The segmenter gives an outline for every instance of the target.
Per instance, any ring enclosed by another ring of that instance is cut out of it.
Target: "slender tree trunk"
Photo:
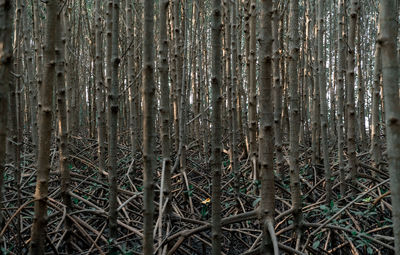
[[[28,7],[25,7],[23,15],[24,17],[23,25],[24,29],[24,52],[26,64],[25,64],[27,75],[27,84],[28,86],[26,91],[27,95],[26,119],[28,122],[27,124],[30,128],[30,132],[32,139],[31,141],[33,145],[37,145],[37,87],[35,82],[34,55],[33,46],[31,43],[31,41],[34,36],[31,25],[30,21],[28,18]]]
[[[365,62],[362,59],[362,54],[366,54],[362,48],[362,25],[361,12],[358,16],[357,37],[358,38],[357,43],[357,61],[358,83],[358,107],[359,139],[359,147],[363,152],[367,146],[366,132],[365,119],[365,87],[362,70],[362,64]]]
[[[388,155],[390,180],[393,211],[392,219],[393,219],[393,233],[395,245],[395,254],[400,254],[400,171],[400,115],[399,76],[398,61],[396,52],[397,48],[398,24],[398,13],[395,0],[387,0],[380,2],[380,15],[379,24],[381,33],[378,39],[381,48],[382,64],[382,76],[384,97],[387,141],[387,151]]]
[[[250,148],[249,127],[250,123],[249,122],[249,107],[247,103],[249,98],[250,88],[250,32],[250,0],[243,0],[244,10],[244,33],[245,41],[244,39],[245,45],[245,60],[246,82],[246,87],[242,88],[245,95],[243,100],[246,102],[244,106],[244,116],[245,121],[243,124],[245,137],[246,151],[250,159],[251,156]]]
[[[97,125],[98,147],[99,169],[102,174],[105,171],[106,167],[105,143],[106,137],[106,125],[105,102],[105,91],[103,69],[103,34],[102,29],[101,6],[101,1],[96,1],[95,4],[96,13],[95,16],[95,37],[95,68],[96,76],[95,74],[96,84],[96,93]]]
[[[261,23],[260,46],[260,124],[259,149],[258,153],[259,157],[259,164],[261,179],[261,212],[263,236],[261,246],[262,254],[274,254],[275,248],[275,254],[279,254],[276,247],[273,246],[272,238],[276,238],[274,234],[269,231],[274,224],[275,198],[273,156],[274,151],[273,130],[273,107],[272,90],[273,86],[272,71],[272,45],[273,41],[272,32],[272,0],[263,0],[261,3],[261,14],[260,19]]]
[[[225,125],[226,133],[230,134],[229,135],[229,158],[230,166],[233,171],[232,163],[233,165],[233,135],[232,131],[233,119],[232,104],[233,100],[232,95],[232,74],[231,51],[231,47],[232,39],[231,34],[230,11],[231,13],[230,7],[231,5],[230,1],[225,0],[223,1],[224,9],[224,19],[223,23],[224,33],[224,37],[225,67],[224,72],[225,76],[224,83],[226,91],[228,120],[227,125]]]
[[[321,130],[322,140],[323,158],[325,175],[326,189],[326,203],[329,205],[331,201],[332,193],[332,187],[331,172],[329,160],[328,139],[328,108],[326,95],[327,89],[326,91],[325,65],[323,53],[324,45],[323,46],[324,24],[324,15],[323,17],[324,9],[324,0],[319,0],[318,9],[318,57],[319,73],[320,101],[321,106],[320,110]]]
[[[272,30],[273,36],[273,84],[274,88],[273,92],[274,108],[274,131],[275,141],[276,159],[277,163],[276,166],[277,170],[277,174],[280,179],[283,179],[283,154],[281,125],[282,101],[282,92],[280,74],[280,37],[278,32],[280,15],[279,14],[278,2],[274,0],[273,19],[273,26]]]
[[[12,69],[13,58],[12,35],[12,23],[8,21],[12,20],[12,0],[5,0],[0,3],[0,206],[3,207],[3,193],[6,150],[8,111],[9,84],[11,81],[10,73]],[[0,224],[3,225],[4,218],[3,211],[0,214]]]
[[[131,151],[133,156],[139,149],[139,145],[138,140],[139,138],[137,134],[138,130],[137,121],[138,121],[137,116],[138,115],[137,110],[135,106],[135,102],[138,96],[135,87],[134,59],[134,49],[135,49],[133,29],[134,28],[133,17],[133,6],[132,1],[126,0],[126,26],[127,40],[130,45],[128,45],[129,49],[127,54],[127,70],[129,93],[129,110],[130,129]]]
[[[318,54],[318,45],[317,41],[318,35],[318,26],[316,18],[318,10],[317,5],[314,5],[315,14],[314,23],[314,54],[313,52],[314,58],[314,73],[313,107],[313,113],[312,136],[312,163],[315,164],[319,162],[320,158],[320,135],[321,131],[320,110],[320,106],[319,75],[320,69],[319,71]]]
[[[33,13],[33,27],[34,25],[33,32],[34,36],[35,54],[35,64],[36,70],[35,74],[37,95],[37,105],[41,104],[40,103],[40,95],[39,90],[42,85],[43,77],[42,71],[43,63],[43,59],[42,40],[40,36],[41,30],[40,30],[39,7],[39,1],[33,1],[32,9]],[[37,107],[36,109],[36,114],[35,119],[37,120],[33,122],[33,132],[32,136],[33,142],[33,146],[35,153],[35,158],[37,158],[38,152],[38,121],[39,115]]]
[[[54,85],[56,71],[55,66],[56,50],[55,45],[56,41],[56,37],[58,4],[58,0],[49,0],[47,3],[47,15],[44,51],[45,67],[44,78],[40,93],[41,104],[39,106],[39,149],[37,171],[37,178],[35,195],[33,223],[31,233],[30,254],[44,254],[45,250],[45,243],[47,232],[47,209],[48,183],[50,167],[50,153],[52,129],[53,83]]]
[[[143,106],[143,144],[144,178],[143,182],[144,190],[144,210],[143,214],[144,220],[144,235],[143,250],[145,255],[152,255],[154,246],[153,241],[153,223],[154,205],[153,201],[154,195],[154,188],[153,173],[155,165],[154,159],[155,137],[155,122],[154,118],[155,114],[155,109],[154,104],[156,103],[155,96],[154,69],[154,58],[153,54],[154,44],[154,1],[148,0],[144,4],[144,16],[143,53]]]
[[[257,131],[258,127],[257,114],[257,98],[256,75],[256,21],[257,17],[256,0],[250,0],[250,12],[249,27],[250,31],[249,52],[248,60],[249,62],[249,75],[248,79],[249,95],[249,129],[250,159],[253,166],[253,170],[254,178],[258,178],[258,173],[256,161],[257,159]]]
[[[21,117],[22,111],[20,111],[20,92],[22,80],[22,75],[10,80],[9,86],[10,94],[10,120],[9,126],[10,130],[9,135],[9,143],[11,150],[11,157],[14,163],[13,171],[14,175],[13,185],[17,192],[17,204],[18,208],[21,204],[21,192],[20,188],[21,172],[21,157],[22,133],[21,127],[24,123],[21,123]],[[14,41],[13,45],[14,51],[14,67],[12,71],[17,74],[22,74],[22,58],[20,39],[21,39],[22,21],[21,12],[22,14],[22,4],[21,0],[16,0],[15,3],[14,28]],[[16,240],[16,246],[17,252],[21,247],[21,237],[18,233]],[[21,230],[21,220],[18,218],[16,225],[16,230],[19,234]]]
[[[176,76],[175,79],[174,104],[174,120],[175,142],[175,148],[178,152],[180,143],[179,139],[180,135],[179,134],[179,113],[180,111],[179,106],[181,101],[182,77],[182,71],[181,42],[182,32],[180,28],[181,21],[180,8],[180,0],[175,0],[174,3],[174,33],[175,45],[174,52]]]
[[[63,16],[63,12],[58,12],[56,21],[56,72],[57,94],[57,106],[58,108],[57,115],[59,123],[58,127],[59,143],[60,172],[61,174],[61,194],[63,202],[66,207],[65,228],[65,239],[68,253],[72,253],[71,240],[71,231],[72,223],[69,217],[72,207],[72,203],[69,188],[71,179],[70,178],[70,173],[68,165],[69,159],[69,136],[67,128],[67,119],[66,96],[66,88],[64,72],[65,62],[65,38]]]
[[[232,171],[234,174],[234,186],[235,194],[238,195],[240,186],[240,178],[238,156],[238,123],[237,104],[239,100],[240,96],[237,92],[238,86],[238,70],[237,66],[238,62],[237,34],[237,3],[236,1],[232,4],[230,4],[231,12],[230,18],[231,28],[231,33],[232,39],[231,43],[232,55],[232,62],[231,66],[232,78],[232,84],[231,95],[232,99],[231,106],[232,122],[231,126],[232,130],[232,145],[231,149],[232,157]]]
[[[345,18],[344,14],[345,8],[345,0],[339,0],[338,5],[339,10],[338,25],[338,66],[338,82],[336,98],[337,100],[337,122],[338,128],[338,158],[339,162],[340,182],[340,192],[341,196],[345,196],[346,189],[345,180],[344,157],[344,135],[343,130],[344,126],[343,122],[344,108],[344,81],[346,72],[345,65],[345,53],[346,55],[344,36],[345,32],[344,28],[345,22]]]
[[[118,151],[117,144],[118,134],[117,136],[118,127],[119,97],[119,92],[118,69],[120,60],[118,56],[119,20],[119,8],[120,0],[114,0],[108,4],[112,4],[112,18],[111,63],[112,67],[111,76],[111,87],[109,90],[109,118],[110,122],[109,141],[109,154],[110,152],[109,161],[109,229],[110,231],[109,236],[113,241],[118,237],[117,226],[117,218],[118,214],[117,210],[118,204],[117,198],[118,194],[117,189],[118,186],[117,181],[118,178],[117,173],[117,155]]]
[[[160,77],[160,91],[161,93],[160,108],[161,126],[160,131],[163,163],[162,168],[162,180],[160,194],[159,214],[161,213],[165,203],[167,203],[166,210],[166,216],[169,215],[171,210],[169,205],[171,198],[170,194],[171,190],[171,161],[170,129],[169,130],[170,123],[170,101],[168,73],[169,69],[168,63],[168,46],[167,23],[167,19],[169,0],[164,0],[159,2],[160,14],[160,39],[159,43],[160,55],[159,67]],[[161,214],[160,217],[164,217]],[[162,223],[160,223],[161,227]]]
[[[222,82],[221,77],[222,65],[221,60],[222,54],[221,17],[222,15],[221,0],[214,0],[212,7],[211,39],[212,55],[212,75],[211,79],[212,91],[212,113],[211,120],[212,124],[211,143],[212,149],[210,162],[211,160],[212,180],[212,254],[217,255],[221,254],[222,231],[221,228],[221,181],[222,145],[222,120],[221,111],[222,101],[221,88]]]
[[[380,43],[376,43],[375,50],[374,75],[373,84],[371,93],[372,97],[372,107],[371,111],[372,113],[371,136],[371,150],[373,162],[373,167],[379,168],[381,161],[382,154],[381,149],[380,133],[381,135],[380,127],[380,114],[379,107],[380,97],[381,75],[381,71],[382,66],[381,59],[381,47]],[[378,31],[378,37],[380,36]]]
[[[348,45],[347,72],[347,113],[348,117],[347,122],[348,129],[347,136],[348,158],[348,166],[350,174],[351,182],[352,187],[353,185],[353,194],[355,194],[356,190],[354,187],[356,187],[356,175],[357,171],[356,160],[356,136],[355,127],[356,123],[355,108],[355,96],[354,98],[355,77],[354,79],[355,74],[354,70],[355,66],[355,45],[357,17],[359,8],[359,4],[358,0],[351,0],[350,17]]]
[[[290,110],[290,131],[289,148],[290,152],[289,156],[290,174],[290,186],[292,197],[292,204],[295,229],[299,236],[301,235],[301,230],[302,220],[300,187],[299,164],[299,129],[300,125],[299,106],[298,84],[297,75],[297,68],[299,56],[299,12],[298,1],[290,1],[289,10],[289,53],[290,55],[288,69],[289,80]]]

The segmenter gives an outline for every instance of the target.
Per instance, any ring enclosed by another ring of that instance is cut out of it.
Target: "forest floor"
[[[288,177],[281,180],[276,179],[276,209],[275,228],[281,254],[393,254],[394,241],[392,228],[390,196],[387,167],[383,162],[382,170],[372,168],[368,152],[358,154],[358,191],[357,196],[348,195],[340,198],[339,191],[338,164],[333,160],[337,158],[335,150],[331,150],[331,166],[333,171],[334,201],[329,205],[325,204],[325,185],[322,165],[311,166],[309,151],[303,147],[300,160],[300,168],[304,223],[302,227],[302,238],[297,240],[293,227],[289,181]],[[107,228],[108,194],[107,176],[99,173],[97,165],[97,142],[91,139],[74,137],[71,146],[71,160],[69,166],[71,173],[71,194],[74,209],[67,217],[60,193],[60,180],[58,170],[58,154],[55,143],[51,152],[51,163],[52,167],[49,185],[47,250],[49,254],[66,254],[64,222],[68,216],[73,221],[72,244],[76,254],[106,254],[110,244]],[[160,241],[159,234],[155,232],[155,251],[167,244],[171,254],[211,254],[210,223],[211,205],[206,200],[211,197],[211,172],[207,161],[195,141],[187,150],[187,168],[184,173],[177,171],[173,173],[171,226]],[[243,157],[240,161],[241,185],[239,195],[235,195],[232,185],[233,175],[229,165],[229,156],[224,154],[222,187],[223,229],[223,254],[260,254],[258,250],[261,234],[257,211],[260,199],[258,195],[260,184],[251,177],[252,170],[249,162]],[[1,250],[3,254],[27,254],[33,217],[33,197],[36,181],[36,168],[33,154],[27,144],[22,159],[22,177],[19,196],[14,181],[14,166],[8,163],[5,178],[5,201],[3,211],[6,220],[0,230]],[[140,254],[141,250],[143,211],[142,170],[141,154],[132,156],[128,146],[120,144],[118,157],[119,175],[119,238],[112,243],[118,247],[119,254]],[[158,156],[157,161],[154,224],[158,220],[161,165],[162,161]],[[284,167],[287,174],[288,166],[285,161]]]

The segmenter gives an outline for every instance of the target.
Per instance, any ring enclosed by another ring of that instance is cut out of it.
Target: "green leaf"
[[[5,255],[9,254],[9,252],[6,248],[2,247],[1,248],[2,254]]]
[[[261,200],[261,197],[258,197],[258,198],[254,200],[252,205],[253,205],[254,208]]]
[[[207,207],[205,206],[204,205],[201,209],[201,214],[202,218],[206,218],[205,217],[208,213]]]
[[[321,205],[320,208],[322,210],[325,212],[329,211],[328,210],[328,207],[325,205]]]
[[[368,203],[371,202],[372,198],[373,197],[369,197],[367,198],[366,198],[361,201],[366,202]]]
[[[316,249],[318,248],[320,244],[320,240],[318,240],[314,242],[312,246],[315,250]]]
[[[367,253],[369,254],[373,254],[373,249],[370,247],[367,248]]]
[[[358,233],[356,231],[352,231],[351,233],[353,236],[357,236]]]
[[[78,204],[79,200],[75,198],[72,198],[72,200],[74,204]]]

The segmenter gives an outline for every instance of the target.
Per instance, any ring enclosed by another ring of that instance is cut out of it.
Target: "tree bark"
[[[249,76],[248,78],[249,96],[249,144],[250,150],[249,155],[252,163],[253,169],[254,179],[258,179],[258,175],[257,164],[255,164],[257,159],[257,132],[258,128],[257,111],[257,98],[256,75],[256,19],[257,17],[256,0],[250,0],[250,12],[249,27],[250,31],[249,36],[249,54],[248,58],[249,64]]]
[[[346,56],[344,35],[345,33],[344,27],[345,23],[345,18],[344,14],[345,8],[345,0],[339,0],[338,5],[339,10],[338,25],[338,76],[338,82],[336,98],[337,100],[337,113],[338,146],[338,155],[340,178],[340,193],[342,197],[345,196],[346,188],[345,178],[344,159],[344,135],[343,130],[344,126],[343,122],[344,110],[344,82],[346,71],[345,66],[345,62]]]
[[[222,103],[221,86],[222,82],[221,77],[222,65],[221,60],[222,54],[221,17],[222,15],[221,0],[214,0],[212,7],[211,39],[212,55],[212,75],[211,79],[212,91],[212,113],[211,118],[212,124],[211,157],[212,183],[212,254],[217,255],[221,254],[222,231],[221,230],[221,174],[222,152],[222,135],[221,131],[222,127],[222,120],[221,111]]]
[[[321,107],[320,109],[321,131],[322,140],[323,158],[325,175],[326,189],[326,204],[330,204],[332,196],[332,187],[331,172],[329,160],[328,139],[328,108],[326,95],[327,89],[326,90],[325,65],[323,51],[324,47],[323,43],[324,29],[324,15],[323,17],[324,9],[324,0],[319,0],[318,9],[318,51],[319,79],[320,103]]]
[[[103,72],[103,34],[102,29],[101,6],[101,1],[96,1],[95,4],[96,13],[95,16],[95,74],[96,84],[96,93],[97,125],[98,147],[99,169],[102,174],[105,171],[106,167],[105,143],[106,139],[106,130],[105,97],[104,75]]]
[[[111,87],[109,91],[109,118],[110,122],[109,135],[109,176],[109,226],[110,234],[109,232],[110,239],[114,240],[118,237],[117,226],[118,228],[117,219],[118,214],[117,210],[118,204],[117,198],[118,194],[117,173],[117,156],[118,150],[117,145],[118,133],[118,123],[119,101],[119,92],[118,69],[120,60],[118,55],[119,21],[119,8],[120,0],[114,0],[108,4],[112,4],[112,15],[111,58],[112,69],[111,74]]]
[[[6,153],[7,128],[8,116],[8,108],[9,86],[11,80],[10,73],[12,69],[13,58],[12,35],[12,23],[8,21],[12,19],[12,0],[5,0],[0,3],[0,206],[3,207],[3,197],[4,177]],[[4,220],[2,211],[0,214],[0,224],[2,225]]]
[[[355,127],[356,123],[355,108],[355,97],[354,93],[355,81],[355,74],[354,70],[355,66],[355,45],[357,18],[359,7],[359,0],[351,0],[350,17],[348,44],[347,72],[347,113],[348,117],[347,122],[348,131],[347,134],[348,160],[348,169],[349,167],[351,185],[353,186],[353,194],[355,194],[356,180],[357,169],[356,162],[356,136]]]
[[[154,205],[153,201],[154,195],[154,188],[153,173],[155,165],[154,159],[155,137],[156,133],[154,115],[155,117],[155,109],[154,104],[156,103],[155,96],[154,69],[154,58],[153,54],[154,44],[154,0],[147,0],[144,4],[144,23],[143,46],[143,71],[142,75],[143,79],[143,152],[144,169],[143,170],[144,178],[143,182],[144,190],[144,210],[143,214],[144,220],[144,234],[143,251],[145,255],[152,255],[154,246],[153,239],[153,223]]]
[[[276,159],[277,163],[276,165],[278,178],[283,179],[283,160],[282,133],[281,125],[282,121],[281,118],[282,114],[282,85],[280,77],[280,46],[279,25],[280,16],[279,13],[278,2],[274,0],[273,19],[273,26],[272,30],[273,36],[273,84],[274,88],[273,92],[274,108],[274,129],[275,143]]]
[[[381,47],[380,43],[376,43],[375,48],[374,76],[373,84],[371,93],[372,97],[372,106],[371,113],[372,117],[371,132],[371,150],[373,162],[373,167],[379,168],[381,161],[382,153],[381,148],[380,133],[381,135],[380,126],[380,112],[379,108],[380,100],[381,72],[382,65],[381,60]],[[378,32],[378,38],[380,35],[378,30]]]
[[[40,91],[39,118],[39,147],[37,171],[37,176],[34,207],[34,215],[31,233],[30,254],[44,254],[45,250],[45,243],[47,232],[47,209],[48,183],[50,168],[50,152],[52,131],[53,101],[53,85],[55,81],[56,68],[55,70],[56,50],[55,45],[56,41],[56,37],[58,4],[58,0],[49,0],[46,7],[47,13],[47,17],[45,33],[44,56],[45,69],[43,82]]]
[[[160,208],[159,213],[161,213],[164,206],[164,200],[167,204],[165,217],[170,214],[171,210],[169,201],[171,200],[170,191],[171,193],[171,159],[170,128],[170,99],[168,73],[169,69],[168,62],[168,49],[167,20],[169,0],[164,0],[159,2],[160,14],[160,39],[159,43],[160,55],[159,67],[160,79],[160,93],[161,91],[160,110],[161,124],[160,131],[162,152],[163,164],[162,168],[163,172],[160,194]],[[160,217],[164,217],[162,214]]]
[[[232,41],[231,40],[232,58],[231,70],[232,74],[232,80],[231,99],[232,97],[231,107],[232,121],[231,125],[232,131],[232,145],[231,149],[232,157],[232,171],[234,174],[234,190],[236,195],[240,194],[239,193],[240,183],[240,178],[238,156],[238,120],[237,107],[240,100],[240,96],[237,92],[238,88],[238,71],[240,72],[237,67],[238,63],[237,26],[237,3],[236,1],[232,4],[230,4],[231,12],[230,18],[231,28],[230,26],[231,31]]]
[[[263,0],[261,3],[261,10],[260,21],[261,25],[260,36],[260,107],[260,122],[258,160],[259,167],[261,178],[261,212],[263,236],[261,246],[262,254],[274,254],[273,237],[268,230],[268,225],[274,223],[275,199],[274,174],[273,159],[274,148],[273,133],[273,107],[272,90],[273,86],[272,73],[272,45],[273,41],[272,32],[272,0]]]
[[[289,84],[288,82],[290,100],[289,98],[290,110],[290,124],[289,150],[290,180],[290,187],[292,199],[292,204],[294,220],[295,231],[301,236],[301,230],[302,220],[300,187],[299,164],[299,131],[300,125],[299,106],[298,83],[297,75],[298,71],[297,68],[299,56],[299,9],[297,1],[290,1],[289,10],[289,52],[290,56],[288,66]]]
[[[69,162],[69,136],[67,128],[67,115],[66,98],[65,69],[65,38],[63,16],[64,16],[62,12],[57,13],[55,36],[56,38],[56,72],[57,94],[57,105],[58,109],[57,113],[58,121],[59,151],[61,182],[61,194],[63,202],[66,207],[65,228],[65,240],[68,253],[72,253],[71,238],[71,232],[72,222],[68,215],[72,209],[72,203],[69,188],[71,180],[70,177],[70,172],[68,164]],[[60,7],[59,3],[58,7]]]
[[[388,156],[392,203],[393,208],[392,213],[394,238],[395,244],[395,254],[400,254],[400,171],[400,111],[399,88],[399,67],[396,50],[397,50],[398,23],[398,11],[396,7],[396,0],[388,0],[386,1],[381,1],[379,10],[380,14],[379,25],[381,34],[378,39],[381,48],[382,64],[382,75],[385,111],[387,142],[387,152]]]

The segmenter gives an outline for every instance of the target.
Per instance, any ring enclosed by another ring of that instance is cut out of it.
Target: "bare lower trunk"
[[[170,129],[169,130],[170,123],[170,99],[168,73],[168,50],[167,19],[169,0],[165,0],[159,2],[160,12],[160,44],[159,42],[160,54],[159,68],[160,76],[160,93],[161,91],[160,109],[161,125],[160,132],[162,149],[163,167],[163,173],[160,194],[160,198],[159,213],[161,214],[164,203],[168,203],[166,207],[166,212],[165,216],[169,215],[171,211],[169,202],[171,198],[170,194],[171,190],[171,161]],[[161,220],[164,216],[164,215],[160,215]],[[161,235],[160,242],[163,240]]]
[[[211,119],[212,124],[211,143],[212,148],[211,153],[211,157],[212,183],[212,254],[217,255],[221,254],[222,231],[221,230],[221,179],[222,135],[221,131],[222,127],[222,123],[221,108],[222,104],[221,87],[222,82],[221,77],[222,64],[221,61],[222,50],[221,21],[222,12],[221,7],[221,0],[214,0],[213,2],[211,31],[212,55],[212,75],[211,79],[212,91],[212,110],[213,108]]]
[[[395,254],[400,254],[400,171],[400,120],[399,81],[399,69],[396,51],[397,47],[398,23],[398,13],[395,0],[387,0],[380,2],[380,17],[379,24],[381,33],[378,42],[381,46],[382,64],[382,76],[384,97],[387,141],[387,151],[388,155],[390,179],[393,213],[392,217],[393,221],[393,227],[395,247]]]
[[[280,52],[280,40],[278,31],[279,25],[279,11],[277,1],[274,1],[273,18],[273,26],[272,30],[273,36],[273,84],[274,88],[273,92],[274,108],[274,130],[275,142],[277,175],[281,180],[283,177],[283,155],[281,123],[282,101],[282,94],[280,74]]]
[[[111,87],[109,91],[109,118],[110,122],[109,141],[109,182],[109,226],[110,234],[109,232],[110,239],[114,240],[118,237],[117,226],[117,218],[118,214],[117,210],[118,204],[117,198],[118,194],[117,190],[118,186],[117,181],[118,178],[117,173],[117,154],[118,150],[117,145],[118,133],[118,123],[119,101],[119,90],[118,69],[120,60],[118,56],[119,20],[119,6],[120,0],[113,0],[112,17],[112,36],[111,63],[112,67],[111,76]]]
[[[250,0],[250,14],[249,27],[250,31],[249,52],[249,75],[248,79],[249,83],[248,85],[249,89],[249,139],[250,158],[254,169],[255,178],[257,178],[258,172],[256,163],[254,164],[257,158],[257,132],[258,128],[257,111],[257,98],[256,75],[256,22],[257,12],[256,6],[257,2],[254,0]]]
[[[358,0],[351,0],[350,18],[348,48],[347,71],[347,109],[348,121],[347,125],[348,129],[347,135],[348,157],[348,169],[349,167],[351,185],[353,186],[353,194],[357,191],[354,188],[356,185],[356,175],[357,171],[356,160],[356,132],[355,100],[354,90],[355,84],[355,74],[354,70],[355,66],[355,41],[357,18],[359,8],[359,4]]]
[[[380,114],[379,107],[380,97],[381,75],[381,47],[379,43],[377,43],[375,49],[375,58],[374,73],[374,77],[371,95],[372,95],[372,107],[371,111],[372,113],[371,136],[371,150],[373,162],[373,166],[379,168],[380,163],[382,154],[381,150],[381,146],[380,135],[381,134],[380,127]]]
[[[12,29],[11,22],[9,22],[12,18],[12,0],[6,0],[0,3],[0,206],[3,207],[3,191],[6,150],[7,127],[8,117],[8,98],[10,77],[10,73],[12,66],[13,61],[12,48]],[[0,217],[0,224],[3,224],[3,212],[1,212]]]
[[[332,194],[332,187],[331,172],[329,160],[328,139],[328,108],[326,95],[327,89],[326,91],[325,70],[325,65],[323,53],[323,37],[324,29],[323,25],[324,19],[323,15],[324,11],[324,0],[320,0],[318,7],[318,52],[319,76],[320,98],[320,102],[321,106],[320,110],[321,130],[322,141],[323,157],[325,175],[326,187],[326,202],[329,206],[331,200]]]
[[[50,153],[52,130],[52,119],[53,113],[52,109],[53,103],[53,87],[56,72],[55,65],[55,53],[57,12],[58,12],[58,0],[49,0],[46,7],[47,11],[47,18],[45,35],[44,58],[45,68],[43,84],[40,89],[40,98],[41,103],[39,106],[39,147],[37,171],[37,177],[34,208],[34,214],[30,246],[30,254],[44,254],[45,250],[45,243],[47,232],[47,208],[48,186],[48,181],[50,169]]]
[[[144,4],[144,13],[143,56],[143,89],[142,87],[143,95],[143,154],[144,168],[143,172],[144,176],[143,184],[144,188],[144,210],[143,214],[144,220],[144,234],[143,251],[145,255],[152,255],[154,246],[153,241],[153,223],[154,205],[153,201],[154,195],[154,188],[153,173],[155,165],[154,159],[155,137],[155,123],[154,119],[155,113],[155,109],[154,104],[156,103],[155,96],[154,69],[154,58],[153,53],[154,45],[154,1],[148,0]]]
[[[340,0],[338,4],[339,11],[338,26],[338,66],[338,82],[336,98],[337,100],[337,114],[338,146],[338,158],[339,162],[340,182],[340,192],[341,196],[344,196],[346,191],[345,179],[344,160],[344,129],[343,119],[344,113],[344,91],[345,67],[345,58],[346,50],[345,52],[344,30],[345,18],[344,13],[345,9],[344,0]]]
[[[58,120],[59,150],[61,180],[61,194],[63,202],[66,207],[65,228],[65,240],[68,253],[72,253],[71,240],[71,232],[72,222],[69,217],[72,207],[72,205],[69,188],[71,179],[70,178],[70,173],[68,165],[69,159],[69,136],[67,128],[67,119],[66,96],[66,88],[64,72],[65,58],[65,38],[63,16],[63,12],[58,12],[57,18],[56,39],[56,65],[57,99],[57,105],[58,109],[57,114]]]
[[[299,14],[298,3],[295,1],[291,1],[289,8],[289,52],[290,56],[288,68],[289,81],[290,109],[290,132],[289,147],[290,183],[290,187],[292,199],[292,204],[295,229],[299,235],[300,232],[302,221],[300,186],[299,165],[299,129],[300,125],[299,106],[298,84],[297,75],[298,71],[297,68],[299,56],[299,23],[298,25]]]
[[[261,12],[260,57],[260,119],[259,152],[258,150],[259,159],[258,164],[259,164],[261,180],[261,217],[263,225],[262,227],[263,235],[261,247],[262,254],[274,254],[274,246],[272,241],[273,237],[268,230],[268,224],[274,222],[275,200],[273,157],[274,150],[273,131],[273,107],[272,90],[273,86],[272,71],[272,44],[273,40],[272,35],[272,0],[265,0],[261,2]],[[275,254],[279,252],[277,250]]]
[[[106,165],[105,145],[106,135],[106,131],[105,100],[105,90],[103,70],[103,36],[102,29],[101,6],[101,1],[96,1],[95,4],[96,12],[95,19],[95,68],[96,76],[95,74],[96,84],[96,95],[97,125],[98,147],[99,169],[101,173],[105,171]]]

